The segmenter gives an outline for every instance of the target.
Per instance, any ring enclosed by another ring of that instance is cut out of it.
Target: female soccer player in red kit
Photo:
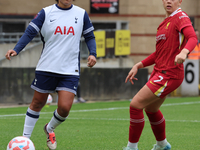
[[[166,138],[165,129],[165,119],[163,115],[159,109],[165,99],[167,95],[176,89],[180,86],[184,78],[184,71],[183,64],[189,52],[193,50],[197,42],[197,38],[188,15],[182,11],[180,7],[182,0],[162,0],[164,8],[166,12],[166,16],[165,20],[161,23],[157,29],[156,42],[156,51],[140,62],[134,65],[130,71],[125,81],[125,82],[129,81],[133,84],[133,80],[139,80],[135,76],[137,73],[138,69],[155,64],[154,69],[147,83],[143,87],[133,98],[130,104],[130,116],[129,137],[128,146],[123,150],[138,150],[138,142],[142,132],[144,125],[145,119],[144,121],[143,109],[144,109],[148,117],[155,137],[157,142],[154,146],[152,150],[171,150],[171,146]]]

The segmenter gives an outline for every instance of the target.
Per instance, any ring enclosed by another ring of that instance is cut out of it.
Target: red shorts
[[[183,80],[184,79],[173,79],[163,73],[157,72],[154,71],[146,84],[155,95],[161,98],[163,98],[169,94],[180,86]]]

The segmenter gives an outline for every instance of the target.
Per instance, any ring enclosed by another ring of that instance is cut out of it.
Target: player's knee
[[[148,113],[156,113],[159,109],[160,108],[148,107],[146,109],[145,107],[145,112]]]
[[[46,100],[43,101],[38,99],[33,98],[32,103],[31,101],[30,109],[31,107],[33,111],[34,110],[40,111],[46,103]]]
[[[70,109],[71,108],[60,106],[62,107],[58,107],[58,112],[60,116],[64,117],[68,116]]]
[[[144,109],[144,106],[138,102],[134,101],[131,101],[130,106],[131,107],[138,109]]]

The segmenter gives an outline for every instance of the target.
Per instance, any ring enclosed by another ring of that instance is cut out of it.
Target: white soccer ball
[[[35,150],[35,147],[33,143],[29,138],[21,136],[18,136],[14,138],[8,143],[7,148],[7,150]]]
[[[52,103],[53,99],[51,95],[49,94],[47,99],[46,104],[48,104]]]

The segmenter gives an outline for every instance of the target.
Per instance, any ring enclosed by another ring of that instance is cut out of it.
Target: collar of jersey
[[[69,10],[73,7],[73,3],[71,6],[72,7],[67,8],[63,8],[59,7],[56,3],[56,7],[59,9],[64,10]]]
[[[173,12],[169,17],[173,16],[179,12],[182,11],[181,8],[179,8]]]

